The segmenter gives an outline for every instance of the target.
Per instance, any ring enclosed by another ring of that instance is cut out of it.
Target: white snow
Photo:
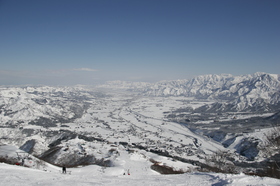
[[[125,186],[129,186],[158,185],[162,186],[167,185],[179,185],[184,186],[193,185],[197,186],[224,185],[242,186],[249,185],[280,185],[280,180],[266,177],[264,178],[253,176],[247,176],[243,174],[234,175],[226,174],[202,173],[197,172],[195,173],[190,173],[175,175],[166,175],[144,174],[141,172],[134,172],[129,175],[123,175],[121,170],[117,168],[108,168],[103,171],[101,167],[95,166],[90,166],[79,168],[66,169],[72,173],[70,174],[61,174],[59,170],[55,171],[49,172],[1,163],[0,168],[1,185],[28,186],[39,185],[43,186],[45,185],[60,186],[64,185],[71,186],[103,185],[114,186],[118,185]]]
[[[96,165],[74,168],[67,168],[67,174],[61,174],[61,168],[45,163],[44,164],[44,169],[39,170],[40,166],[33,166],[29,165],[31,168],[0,163],[0,171],[1,185],[27,186],[40,185],[53,185],[51,186],[61,185],[73,186],[80,185],[84,186],[91,185],[116,185],[129,186],[158,185],[162,186],[167,185],[193,185],[197,186],[220,185],[231,185],[235,186],[250,185],[280,185],[280,180],[266,177],[248,176],[241,173],[236,175],[226,174],[210,173],[192,172],[192,165],[177,161],[175,162],[168,158],[160,156],[144,151],[137,151],[132,153],[128,153],[125,151],[120,151],[120,155],[114,160],[114,167],[101,167]],[[157,161],[170,166],[177,167],[177,169],[184,169],[189,168],[189,173],[173,175],[162,175],[150,169],[152,163],[146,159],[150,157]],[[16,152],[21,152],[16,147],[10,146],[0,146],[0,156],[5,156],[16,157]]]

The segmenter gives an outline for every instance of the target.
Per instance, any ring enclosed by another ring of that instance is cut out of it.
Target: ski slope
[[[59,171],[55,172],[48,172],[1,163],[0,168],[1,185],[28,186],[39,185],[43,186],[45,185],[60,186],[64,185],[71,186],[88,186],[86,185],[113,186],[117,185],[128,186],[159,185],[161,186],[168,185],[172,186],[177,185],[197,185],[195,186],[226,185],[240,186],[251,185],[280,185],[280,180],[269,178],[254,177],[241,174],[237,175],[202,173],[189,173],[177,175],[148,175],[135,173],[130,175],[122,175],[119,171],[112,168],[106,170],[102,173],[101,167],[95,166],[91,166],[80,168],[71,169],[71,174],[61,174]]]
[[[127,186],[160,185],[158,186],[191,185],[199,186],[218,185],[231,185],[235,186],[250,185],[280,185],[280,180],[266,177],[263,178],[254,176],[249,176],[242,174],[233,175],[229,174],[207,173],[192,172],[193,165],[177,161],[173,161],[166,157],[160,156],[149,152],[139,151],[129,153],[125,151],[120,151],[120,155],[115,159],[113,167],[104,167],[93,165],[75,168],[67,168],[67,174],[62,174],[62,168],[46,163],[45,162],[43,167],[26,163],[30,168],[2,163],[0,163],[0,171],[1,185],[28,186],[38,185],[45,186],[43,185],[61,186],[65,185],[70,186],[85,186],[90,185],[107,186],[114,186],[118,185]],[[154,160],[178,169],[188,169],[189,173],[172,175],[162,175],[152,170],[150,167],[152,163],[148,161],[147,157],[153,158]],[[14,146],[0,146],[0,156],[16,157],[16,152],[22,152]],[[35,164],[34,158],[30,155],[33,159]]]

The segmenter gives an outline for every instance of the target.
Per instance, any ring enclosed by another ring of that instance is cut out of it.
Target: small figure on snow
[[[66,168],[67,167],[63,166],[62,171],[62,173],[66,174]]]

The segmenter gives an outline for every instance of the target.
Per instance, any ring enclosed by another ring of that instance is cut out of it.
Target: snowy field
[[[69,169],[72,174],[62,174],[58,171],[48,172],[37,170],[1,163],[0,168],[1,185],[18,186],[16,185],[25,186],[31,186],[36,185],[47,186],[51,185],[54,186],[65,185],[69,186],[106,185],[113,186],[120,185],[125,186],[162,185],[178,185],[185,186],[189,185],[202,186],[214,185],[218,186],[227,185],[233,185],[237,186],[248,185],[280,185],[280,180],[269,178],[254,177],[241,174],[237,175],[216,174],[206,173],[191,173],[176,175],[142,175],[137,173],[129,175],[118,175],[118,171],[111,170],[107,170],[103,173],[100,167],[96,166],[90,166],[81,168]]]
[[[62,169],[44,162],[44,167],[36,165],[28,164],[28,160],[24,163],[32,168],[30,168],[14,165],[9,165],[4,163],[0,163],[0,171],[1,185],[17,186],[50,185],[54,186],[65,185],[69,186],[106,185],[136,186],[151,185],[149,186],[157,185],[161,186],[170,185],[178,185],[185,186],[189,185],[202,186],[214,185],[218,186],[227,185],[234,185],[238,186],[247,185],[280,185],[280,180],[266,177],[247,176],[243,174],[238,174],[234,175],[230,174],[205,173],[197,172],[192,172],[183,174],[169,175],[162,175],[150,169],[151,162],[147,161],[147,155],[165,164],[171,162],[168,158],[156,155],[148,152],[144,155],[136,152],[132,153],[126,153],[126,151],[120,151],[120,156],[116,159],[114,167],[109,167],[105,168],[100,166],[93,165],[75,168],[67,168],[67,174],[62,174]],[[17,157],[16,152],[21,152],[20,150],[12,146],[1,146],[0,151],[0,155],[4,156]],[[172,162],[174,167],[180,168],[187,167],[191,168],[192,165],[180,162]]]

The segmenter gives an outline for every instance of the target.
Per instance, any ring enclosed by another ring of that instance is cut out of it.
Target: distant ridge
[[[252,110],[253,108],[257,108],[261,111],[265,111],[278,110],[280,103],[280,86],[279,75],[261,72],[257,72],[253,74],[234,76],[230,74],[220,74],[222,75],[211,74],[198,76],[188,80],[184,80],[162,81],[155,83],[134,82],[116,81],[107,82],[105,85],[99,86],[105,88],[124,89],[132,91],[136,91],[147,96],[181,96],[194,97],[198,99],[202,99],[222,101],[226,101],[226,105],[229,105],[233,111],[241,111]]]

